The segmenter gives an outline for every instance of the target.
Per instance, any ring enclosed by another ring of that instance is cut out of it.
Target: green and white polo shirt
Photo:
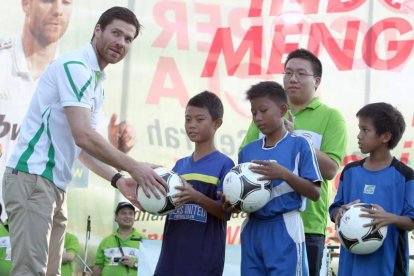
[[[142,239],[145,239],[145,235],[137,232],[134,227],[132,232],[129,236],[124,239],[116,232],[113,233],[101,241],[97,250],[95,264],[103,267],[102,272],[102,276],[110,276],[115,275],[119,276],[128,275],[137,275],[137,267],[125,269],[127,267],[116,259],[122,257],[122,253],[119,246],[121,246],[124,255],[132,258],[134,262],[138,262],[138,258],[140,245]]]
[[[65,112],[65,107],[73,106],[85,108],[91,110],[91,126],[96,129],[98,115],[103,103],[104,94],[102,85],[105,78],[104,72],[100,70],[95,51],[90,43],[82,49],[63,55],[55,61],[49,65],[41,77],[21,127],[19,138],[13,153],[8,161],[7,166],[27,173],[39,175],[53,182],[59,189],[66,190],[67,183],[72,179],[71,169],[74,161],[78,156],[81,149],[77,147],[73,138]]]

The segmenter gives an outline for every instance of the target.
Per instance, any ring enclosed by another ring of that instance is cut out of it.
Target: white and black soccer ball
[[[163,167],[159,167],[154,170],[157,174],[163,178],[168,185],[168,189],[166,197],[160,194],[160,199],[157,199],[153,194],[149,199],[145,194],[140,186],[138,186],[137,191],[137,199],[138,201],[146,212],[156,215],[165,215],[172,211],[176,208],[174,194],[181,192],[175,187],[184,185],[179,175],[174,172]]]
[[[252,172],[249,168],[249,166],[258,164],[248,162],[235,165],[226,175],[223,182],[223,193],[232,206],[247,213],[255,212],[264,206],[269,201],[271,193],[271,181],[267,180],[257,180],[264,175],[262,175]]]
[[[344,248],[355,254],[370,254],[380,248],[387,234],[387,226],[381,227],[377,232],[373,233],[374,226],[366,227],[362,226],[373,221],[371,218],[363,217],[358,216],[364,213],[360,208],[375,209],[371,204],[359,203],[351,206],[341,217],[338,224],[338,236],[341,243]]]

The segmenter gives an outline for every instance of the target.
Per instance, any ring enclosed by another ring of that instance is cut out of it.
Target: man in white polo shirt
[[[22,33],[11,39],[0,39],[0,157],[0,184],[3,175],[7,160],[11,154],[16,143],[22,121],[26,112],[40,76],[48,64],[58,57],[58,41],[66,31],[72,11],[72,1],[60,0],[47,1],[37,0],[22,0],[21,4],[25,15]],[[108,126],[108,135],[106,133],[107,117],[101,114],[105,120],[101,120],[98,130],[103,135],[108,137],[110,143],[127,153],[133,146],[135,142],[135,132],[132,127],[124,121],[118,124],[114,113]],[[2,201],[2,191],[0,186],[0,204]],[[6,219],[5,211],[1,218]],[[83,174],[87,180],[87,174]],[[84,185],[83,180],[79,179]]]
[[[7,168],[3,179],[3,187],[5,207],[8,214],[12,248],[13,275],[59,275],[63,246],[63,239],[66,226],[66,187],[72,176],[71,169],[74,161],[77,157],[94,172],[111,182],[125,197],[138,206],[136,199],[136,188],[139,184],[147,194],[159,195],[160,191],[165,194],[166,183],[154,172],[149,164],[138,162],[116,149],[95,131],[97,116],[103,104],[103,89],[102,84],[105,78],[104,68],[109,64],[117,63],[125,57],[133,41],[139,33],[140,25],[134,14],[126,8],[114,7],[103,13],[96,24],[91,43],[82,49],[62,56],[49,65],[41,77],[22,125],[16,146],[7,164]],[[133,178],[124,178],[114,168],[128,172]]]

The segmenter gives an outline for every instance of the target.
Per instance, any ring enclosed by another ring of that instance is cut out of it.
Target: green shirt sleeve
[[[75,254],[77,254],[79,251],[79,242],[78,238],[74,235],[70,233],[66,233],[65,237],[64,246],[66,252],[71,252]]]
[[[321,151],[325,153],[340,166],[345,154],[347,142],[347,138],[346,127],[345,121],[342,115],[336,110],[332,109],[326,128],[326,132],[323,134],[323,138],[321,147]]]
[[[100,265],[102,266],[104,265],[104,261],[105,259],[103,247],[104,241],[102,241],[99,245],[97,251],[95,259],[95,263],[96,265]]]
[[[246,145],[253,141],[258,139],[259,137],[259,130],[256,126],[254,122],[252,121],[250,124],[246,134],[240,146],[238,151],[240,152]]]

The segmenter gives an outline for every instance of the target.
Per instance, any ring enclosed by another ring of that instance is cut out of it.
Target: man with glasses
[[[284,120],[288,129],[311,140],[315,150],[323,180],[320,199],[316,202],[308,201],[306,210],[302,213],[302,217],[305,229],[306,245],[310,275],[319,275],[325,242],[325,234],[331,187],[328,181],[334,178],[345,154],[346,142],[346,131],[344,118],[338,111],[321,103],[316,95],[316,91],[321,82],[322,72],[322,65],[319,59],[309,51],[304,49],[297,49],[289,54],[285,63],[285,69],[283,81],[285,90],[288,96],[290,108],[289,118]],[[240,148],[252,141],[262,136],[255,124],[251,123]]]

